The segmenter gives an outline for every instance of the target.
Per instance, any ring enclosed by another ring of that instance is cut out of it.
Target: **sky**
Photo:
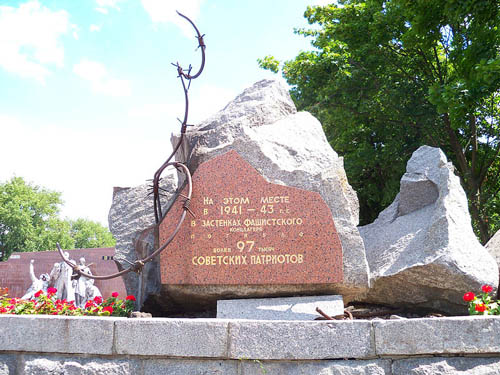
[[[290,60],[301,51],[313,49],[308,39],[293,33],[294,28],[308,27],[303,15],[308,5],[325,5],[325,0],[47,0],[0,0],[0,183],[17,176],[33,184],[61,193],[64,204],[61,211],[61,218],[85,218],[106,225],[114,186],[125,187],[141,185],[150,179],[171,152],[170,135],[180,130],[177,118],[182,118],[184,113],[183,92],[173,63],[178,62],[185,68],[191,63],[196,71],[200,61],[195,33],[189,24],[175,13],[177,9],[192,19],[205,37],[206,49],[206,65],[203,74],[191,83],[189,123],[196,124],[221,109],[245,88],[262,79],[280,77],[259,68],[256,60],[270,54],[281,60]]]

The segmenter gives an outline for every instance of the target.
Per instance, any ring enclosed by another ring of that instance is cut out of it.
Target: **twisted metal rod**
[[[70,266],[78,275],[98,280],[106,280],[121,276],[133,271],[137,273],[141,272],[146,263],[150,262],[164,250],[173,240],[183,224],[187,212],[192,213],[189,207],[192,194],[192,179],[191,174],[186,165],[180,162],[169,162],[176,153],[181,145],[188,125],[189,100],[188,96],[191,80],[199,77],[204,69],[205,63],[205,52],[206,46],[204,42],[203,37],[193,22],[189,18],[177,11],[179,15],[187,20],[193,27],[197,33],[198,46],[201,50],[201,64],[198,73],[191,75],[192,68],[190,64],[187,74],[178,63],[172,65],[177,66],[177,71],[184,91],[185,103],[184,119],[181,124],[181,135],[177,143],[169,157],[155,173],[153,178],[154,210],[156,226],[157,226],[163,217],[160,198],[161,196],[159,183],[161,179],[161,175],[167,167],[172,166],[182,171],[185,175],[188,189],[187,195],[179,194],[185,198],[182,213],[173,232],[171,234],[161,246],[148,256],[132,263],[125,260],[130,263],[130,267],[113,274],[101,276],[89,274],[81,270],[84,268],[68,260],[64,255],[59,243],[55,244],[59,253],[64,262]],[[189,82],[186,88],[185,79]]]
[[[183,195],[185,199],[183,206],[183,210],[181,215],[174,230],[171,234],[165,241],[163,245],[157,249],[151,254],[143,259],[137,260],[128,268],[113,274],[102,276],[92,275],[82,271],[82,268],[65,257],[59,243],[56,244],[59,253],[64,262],[70,266],[78,275],[98,280],[105,280],[110,279],[124,275],[132,271],[139,273],[145,265],[147,263],[151,261],[165,249],[171,242],[173,240],[180,229],[185,219],[186,215],[189,210],[189,204],[192,194],[192,179],[188,168],[183,163],[173,162],[166,166],[171,165],[182,169],[186,176],[187,188],[187,195]]]

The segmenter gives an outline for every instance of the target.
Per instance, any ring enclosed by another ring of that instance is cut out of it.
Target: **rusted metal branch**
[[[187,189],[187,195],[183,206],[183,210],[178,222],[173,232],[166,240],[161,247],[160,247],[147,257],[137,260],[132,263],[127,261],[131,266],[128,268],[113,274],[104,276],[92,275],[82,271],[81,267],[67,259],[64,255],[59,243],[56,244],[61,257],[65,263],[72,267],[73,271],[79,275],[98,280],[105,280],[117,277],[122,276],[132,271],[139,273],[145,265],[147,263],[151,261],[165,249],[171,242],[180,229],[185,219],[187,212],[190,212],[189,208],[189,204],[192,194],[192,182],[191,175],[188,168],[183,163],[173,162],[166,166],[171,166],[180,167],[186,175]]]
[[[186,165],[182,163],[170,161],[176,153],[181,145],[188,125],[189,103],[188,93],[192,79],[194,79],[200,76],[205,66],[205,51],[206,47],[203,38],[196,26],[190,19],[181,13],[176,12],[182,17],[188,21],[196,31],[198,43],[198,47],[201,51],[201,64],[197,74],[191,74],[192,67],[190,65],[186,73],[179,63],[173,64],[176,68],[184,91],[185,103],[184,119],[181,123],[181,135],[176,145],[168,158],[154,174],[152,190],[148,195],[153,194],[155,221],[157,226],[163,217],[163,215],[160,198],[165,195],[161,192],[166,190],[160,187],[161,175],[167,167],[172,166],[181,171],[186,176],[187,191],[187,195],[178,193],[185,199],[182,206],[183,210],[175,229],[162,245],[151,254],[143,259],[139,259],[133,262],[123,259],[126,262],[130,264],[130,267],[114,274],[101,276],[89,274],[83,271],[83,266],[81,267],[65,257],[59,243],[56,244],[60,255],[64,262],[70,266],[76,274],[98,280],[106,280],[125,275],[130,272],[140,273],[146,264],[150,262],[164,250],[172,241],[180,229],[188,212],[194,217],[194,213],[190,209],[190,202],[192,194],[192,180],[190,172]],[[185,80],[189,81],[188,82],[187,88]]]
[[[163,217],[163,213],[159,191],[160,189],[159,184],[161,179],[161,175],[169,162],[174,156],[182,144],[188,124],[187,125],[189,110],[189,100],[188,93],[190,85],[192,79],[198,78],[201,74],[205,65],[205,52],[206,46],[203,39],[204,35],[201,35],[194,23],[187,17],[179,12],[176,12],[190,23],[196,31],[198,43],[198,47],[201,51],[201,64],[197,74],[191,75],[192,68],[190,64],[187,74],[179,63],[173,64],[177,69],[178,77],[180,78],[184,93],[185,103],[185,108],[183,121],[181,123],[181,130],[179,139],[171,154],[160,168],[155,172],[153,180],[154,209],[155,221],[158,225]],[[189,83],[187,87],[185,81],[187,79]]]

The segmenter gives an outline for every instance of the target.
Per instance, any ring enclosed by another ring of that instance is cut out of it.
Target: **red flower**
[[[91,301],[87,301],[85,305],[86,310],[87,309],[91,307],[94,307],[94,305],[93,301],[89,300]]]
[[[119,293],[115,292],[113,292],[112,295],[112,297],[117,298],[119,295]]]
[[[52,295],[56,293],[57,291],[57,289],[52,287],[50,287],[47,289],[47,293],[50,295]]]
[[[136,301],[136,298],[132,295],[130,295],[126,297],[126,300],[135,301]]]
[[[111,306],[107,306],[103,308],[103,311],[108,311],[111,315],[113,312],[113,308]]]
[[[97,296],[94,298],[94,302],[97,304],[101,304],[102,302],[103,301],[101,296]]]
[[[483,285],[482,287],[482,291],[485,293],[490,293],[493,289],[493,287],[489,285]]]
[[[463,299],[463,300],[467,302],[471,302],[475,298],[475,294],[471,292],[468,292],[464,294]]]
[[[486,308],[485,304],[476,304],[475,306],[475,310],[479,312],[483,312],[487,309]]]
[[[5,308],[4,307],[0,307],[0,313],[6,313],[8,310]]]
[[[44,291],[40,290],[34,294],[34,297],[37,298],[42,294],[44,293],[42,292]]]

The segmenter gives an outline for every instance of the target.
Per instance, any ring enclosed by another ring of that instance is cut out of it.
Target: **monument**
[[[160,263],[162,284],[189,284],[193,285],[228,284],[246,285],[279,284],[328,284],[341,282],[343,278],[342,259],[342,247],[329,208],[318,193],[290,187],[269,183],[234,150],[201,164],[193,176],[194,191],[190,204],[191,218],[182,228],[170,245],[162,254]],[[159,226],[160,243],[164,242],[174,228],[183,209],[182,200],[178,199]]]
[[[195,72],[175,64],[185,95],[185,110],[180,133],[172,138],[173,151],[154,175],[148,195],[137,196],[148,190],[146,186],[115,189],[109,216],[109,228],[117,240],[115,260],[119,263],[128,292],[139,296],[137,304],[163,314],[174,311],[215,307],[216,301],[230,298],[281,297],[341,294],[346,301],[351,301],[367,291],[370,283],[364,245],[357,229],[359,221],[359,206],[356,194],[347,181],[342,159],[331,147],[318,120],[308,113],[297,111],[286,87],[278,81],[268,80],[260,81],[244,91],[214,116],[186,131],[188,126],[188,91],[192,80],[200,76],[205,63],[205,46],[202,35],[188,17],[178,14],[188,20],[195,29],[202,58],[199,70]],[[162,178],[162,173],[173,166],[181,171],[189,186],[182,193],[182,179]]]

